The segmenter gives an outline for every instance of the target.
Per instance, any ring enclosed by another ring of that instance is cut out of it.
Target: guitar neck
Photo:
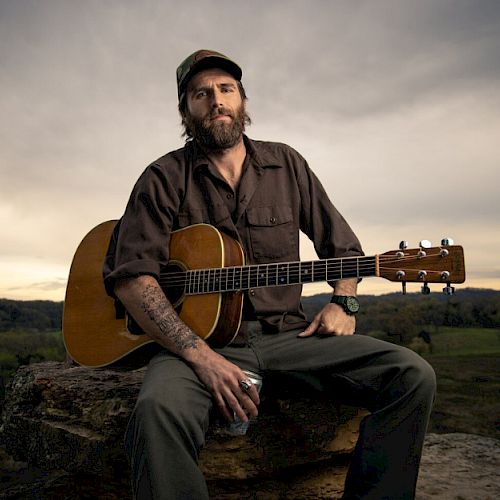
[[[377,256],[335,258],[313,261],[276,263],[218,268],[191,270],[184,272],[184,289],[186,294],[194,294],[241,291],[259,287],[282,286],[327,281],[336,281],[341,279],[367,277],[377,275]]]

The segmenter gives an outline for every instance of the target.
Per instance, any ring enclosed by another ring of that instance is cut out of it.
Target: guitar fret
[[[300,263],[300,281],[303,283],[308,283],[313,281],[312,264],[311,262],[304,262]]]
[[[233,286],[235,290],[240,290],[241,288],[241,267],[237,267],[233,269],[235,269],[235,273]]]
[[[214,276],[214,284],[213,291],[219,292],[221,288],[220,283],[221,269],[219,268],[217,269],[215,269]]]
[[[285,273],[287,272],[287,268],[286,265],[282,264],[280,264],[279,263],[277,272],[278,276],[278,284],[283,285],[287,283],[287,277],[285,277]]]
[[[297,284],[301,283],[301,263],[299,262],[293,262],[288,264],[289,272],[289,281],[287,281],[291,284]]]
[[[281,286],[295,284],[305,284],[320,281],[334,281],[354,277],[373,276],[376,271],[376,261],[374,257],[367,257],[363,256],[326,259],[314,261],[273,263],[242,266],[188,270],[184,275],[184,288],[187,294],[194,294],[213,293],[244,290],[258,287]]]

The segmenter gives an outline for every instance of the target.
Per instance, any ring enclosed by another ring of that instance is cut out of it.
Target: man
[[[357,279],[347,279],[333,283],[333,297],[308,326],[300,305],[301,285],[250,289],[245,295],[242,328],[232,345],[214,350],[181,321],[157,282],[160,270],[169,260],[169,241],[172,231],[196,223],[209,223],[241,242],[248,264],[299,260],[299,229],[308,234],[320,258],[363,255],[358,239],[333,205],[303,158],[287,145],[250,140],[243,133],[249,121],[241,68],[224,55],[203,49],[189,56],[177,69],[179,108],[188,140],[185,147],[170,153],[150,165],[138,180],[110,246],[104,272],[107,290],[117,297],[144,331],[166,348],[151,360],[127,433],[127,445],[132,464],[134,493],[137,498],[208,499],[206,484],[196,462],[209,423],[209,414],[214,404],[229,421],[235,416],[243,421],[258,413],[259,396],[254,386],[246,384],[244,368],[261,374],[302,370],[321,379],[333,397],[345,394],[351,402],[370,409],[371,414],[364,419],[346,482],[344,498],[413,498],[422,446],[435,390],[435,376],[429,365],[411,351],[364,336],[354,335]]]

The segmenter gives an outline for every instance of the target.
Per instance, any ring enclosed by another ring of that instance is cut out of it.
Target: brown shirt
[[[300,154],[285,144],[249,140],[245,137],[247,154],[239,187],[236,193],[211,164],[194,142],[188,142],[185,147],[161,157],[147,168],[136,183],[123,216],[111,242],[104,268],[104,277],[107,290],[111,294],[117,279],[147,274],[158,278],[161,268],[169,261],[169,239],[172,231],[197,223],[211,224],[240,242],[245,252],[246,264],[299,260],[299,229],[313,241],[318,257],[325,258],[362,255],[361,245],[349,226],[330,201],[319,181]],[[260,318],[279,329],[299,327],[306,323],[300,302],[301,284],[281,287],[254,288],[245,295],[245,319]]]

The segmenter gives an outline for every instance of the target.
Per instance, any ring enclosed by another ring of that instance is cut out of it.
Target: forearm
[[[115,287],[115,293],[129,313],[145,332],[154,340],[165,347],[170,351],[182,357],[188,361],[193,361],[201,355],[206,349],[210,349],[205,342],[192,331],[178,316],[172,305],[163,292],[156,279],[146,275],[135,278],[120,280]]]
[[[356,278],[347,279],[339,280],[334,283],[334,294],[337,295],[352,296],[356,296],[357,292],[358,279]]]
[[[200,379],[212,394],[215,402],[222,412],[231,421],[235,413],[243,421],[248,420],[247,413],[256,417],[259,400],[257,390],[253,387],[247,392],[243,392],[240,386],[240,381],[246,377],[241,369],[210,348],[206,342],[195,334],[179,317],[161,289],[157,281],[152,276],[142,276],[119,281],[115,287],[115,294],[120,299],[127,310],[141,327],[146,334],[172,352],[183,358],[194,370]]]

